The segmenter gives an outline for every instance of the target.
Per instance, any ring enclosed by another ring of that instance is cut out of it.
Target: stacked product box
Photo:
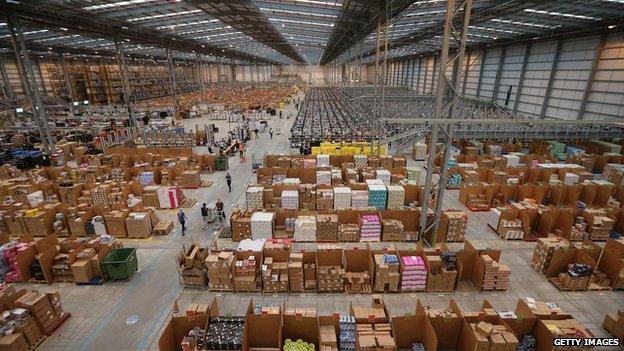
[[[387,209],[392,210],[399,210],[404,208],[405,198],[405,191],[403,186],[399,185],[387,185]]]
[[[445,211],[443,215],[446,217],[448,226],[447,229],[446,240],[449,242],[461,242],[465,241],[465,237],[467,226],[467,216],[461,211],[450,211]]]
[[[282,205],[281,207],[285,209],[290,209],[295,210],[299,209],[299,204],[298,191],[296,190],[283,190],[281,196]]]
[[[333,206],[334,210],[338,210],[345,209],[351,207],[352,195],[351,189],[348,187],[335,187],[333,190],[334,198],[334,202]]]
[[[390,185],[391,177],[391,172],[386,169],[378,169],[380,170],[376,170],[376,178],[382,181],[385,186]]]
[[[361,215],[361,223],[362,223],[360,235],[360,241],[381,241],[381,225],[379,216],[375,214],[368,215]]]
[[[341,185],[343,184],[342,177],[342,171],[339,169],[333,169],[331,170],[332,180],[332,185]]]
[[[288,269],[288,277],[290,289],[291,292],[304,292],[304,272],[303,253],[293,253],[295,252],[289,254]]]
[[[316,155],[316,166],[319,167],[323,167],[330,166],[330,156],[326,154],[320,154]]]
[[[339,340],[340,344],[340,351],[356,351],[355,343],[356,344],[355,340],[356,324],[354,316],[347,316],[341,315],[339,320],[340,332]]]
[[[591,228],[590,235],[590,240],[596,240],[603,241],[609,238],[614,225],[614,220],[606,216],[594,216],[594,222]]]
[[[427,268],[425,262],[421,256],[415,256],[408,255],[404,256],[401,256],[401,292],[414,291],[423,291],[426,289],[427,277]]]
[[[400,263],[397,254],[374,254],[375,270],[375,277],[373,289],[376,292],[399,292],[400,270]]]
[[[338,215],[332,214],[316,214],[316,241],[337,241],[339,228]]]
[[[316,238],[316,217],[312,215],[301,215],[303,216],[298,216],[295,222],[295,226],[294,237],[295,241],[302,242],[314,242]]]
[[[315,190],[316,186],[313,184],[302,184],[298,186],[299,198],[299,208],[308,210],[312,210],[316,209],[317,195]]]
[[[351,206],[358,209],[365,208],[369,207],[369,192],[366,190],[352,190],[351,195]]]
[[[503,264],[499,263],[494,260],[488,255],[481,255],[480,258],[485,266],[485,270],[481,289],[483,290],[490,291],[495,290],[499,291],[503,291],[507,290],[509,284],[510,276],[510,271],[509,267]]]
[[[384,218],[382,221],[383,228],[382,229],[382,235],[383,241],[405,241],[404,227],[403,223],[397,219],[388,219]]]
[[[255,212],[251,217],[251,237],[254,239],[265,239],[272,238],[274,219],[275,213],[271,212]]]
[[[235,262],[234,279],[234,287],[236,291],[255,291],[258,289],[257,278],[257,267],[256,256],[250,255],[244,258],[240,259]]]
[[[359,169],[367,166],[368,160],[367,156],[365,155],[354,155],[354,161],[355,167]]]
[[[261,272],[263,287],[263,292],[267,292],[271,293],[278,292],[287,292],[289,287],[288,268],[288,262],[274,262],[274,257],[264,257],[264,261],[262,267]]]
[[[368,206],[376,208],[381,211],[386,209],[387,205],[387,199],[388,195],[386,185],[368,184]]]
[[[426,265],[428,266],[427,287],[427,292],[435,292],[454,291],[456,279],[457,279],[457,270],[453,267],[443,264],[443,260],[441,255],[426,255],[425,258]]]
[[[208,275],[208,283],[209,289],[218,290],[234,290],[233,273],[233,269],[235,261],[235,256],[233,252],[224,251],[219,253],[211,253],[205,261]]]
[[[420,184],[422,169],[419,167],[408,167],[406,168],[405,168],[407,175],[406,173],[406,178],[407,180],[415,182],[415,184]]]
[[[331,177],[332,179],[331,171],[317,171],[316,174],[316,183],[320,185],[331,185]]]
[[[524,239],[525,234],[522,226],[522,222],[520,219],[510,220],[506,220],[502,219],[504,220],[500,220],[499,225],[497,231],[500,237],[506,240],[520,240]]]
[[[331,210],[334,204],[334,199],[335,195],[333,189],[316,189],[316,210],[322,211]]]
[[[317,283],[319,292],[336,292],[344,290],[344,285],[345,273],[344,269],[340,266],[318,266],[317,269],[317,275],[318,279]]]
[[[21,308],[28,310],[33,316],[37,322],[40,329],[42,331],[46,334],[51,334],[60,324],[64,316],[62,310],[56,312],[48,296],[42,294],[36,291],[28,291],[15,301],[15,306]]]
[[[347,223],[349,224],[340,224],[339,226],[338,241],[343,242],[354,242],[359,241],[360,234],[360,230],[358,224]]]
[[[307,159],[303,159],[303,168],[315,168],[317,165],[317,163],[315,159],[311,159],[305,158]]]
[[[562,249],[566,249],[570,247],[570,243],[566,240],[562,238],[558,237],[548,237],[544,238],[538,238],[536,246],[533,255],[531,264],[538,272],[542,273],[546,272],[550,264],[553,254],[557,250]]]

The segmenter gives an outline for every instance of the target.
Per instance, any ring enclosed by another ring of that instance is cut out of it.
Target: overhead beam
[[[188,3],[198,7],[208,14],[218,19],[222,22],[240,31],[298,63],[305,63],[306,59],[297,51],[275,27],[253,1],[249,0],[184,0]]]
[[[128,39],[138,43],[147,44],[162,48],[168,48],[188,52],[195,52],[252,62],[262,62],[272,64],[279,64],[281,63],[240,52],[227,48],[221,48],[205,43],[145,28],[141,28],[127,22],[123,27],[108,21],[99,20],[98,16],[84,11],[84,16],[78,16],[74,14],[65,14],[48,10],[22,2],[1,2],[0,7],[0,12],[15,14],[22,20],[52,29],[65,28],[70,32],[92,37],[101,37],[113,40],[117,38]]]
[[[558,65],[560,60],[560,56],[562,48],[562,41],[560,38],[556,43],[555,53],[553,59],[546,88],[544,95],[544,99],[542,103],[540,114],[540,118],[543,119],[545,118],[546,110],[547,110],[554,81],[555,76],[558,69]]]
[[[601,35],[597,46],[595,50],[594,57],[592,62],[592,66],[590,70],[588,80],[585,87],[584,93],[578,113],[577,118],[579,120],[583,120],[589,98],[592,91],[598,65],[602,56],[602,53],[605,47],[606,41],[606,34]]]
[[[359,0],[347,0],[343,2],[341,15],[335,25],[326,47],[321,57],[320,64],[324,65],[334,60],[349,49],[356,43],[361,40],[376,29],[378,25],[378,16],[382,19],[382,25],[385,24],[386,18],[392,20],[415,1],[413,0],[373,0],[369,1]],[[391,2],[388,7],[389,11],[386,17],[385,10],[387,1]],[[373,54],[377,50],[372,50]]]

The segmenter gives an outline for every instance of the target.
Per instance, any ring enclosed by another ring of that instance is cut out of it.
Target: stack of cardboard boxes
[[[232,240],[236,242],[251,238],[251,216],[253,212],[249,211],[233,211],[230,221],[231,225]]]
[[[374,292],[398,292],[399,290],[400,272],[399,274],[400,266],[397,255],[393,254],[374,254],[375,268]]]
[[[332,214],[316,214],[316,241],[322,242],[323,241],[329,241],[334,242],[338,240],[338,234],[339,228],[338,215]]]
[[[570,247],[570,243],[565,239],[558,237],[547,237],[545,238],[539,238],[533,254],[532,261],[531,265],[540,273],[545,273],[549,266],[554,252],[560,249],[566,249]]]
[[[243,257],[239,259],[235,262],[234,279],[234,289],[237,291],[247,291],[249,292],[258,290],[257,277],[257,270],[258,264],[256,261],[256,257],[252,255],[243,255]]]
[[[421,256],[409,255],[401,255],[401,292],[412,291],[424,291],[426,288],[427,276],[428,274],[425,262]]]
[[[200,187],[202,180],[201,182],[200,172],[197,170],[187,170],[182,173],[183,186],[184,188],[188,188],[195,189]]]
[[[290,288],[290,292],[304,292],[304,278],[303,257],[303,253],[296,253],[294,252],[289,255],[288,268],[288,276]]]
[[[385,219],[385,217],[382,221],[382,235],[383,241],[405,241],[404,230],[404,225],[400,220],[396,219]]]
[[[205,261],[206,263],[208,278],[208,286],[210,290],[225,291],[232,291],[234,288],[234,280],[233,282],[235,256],[233,252],[221,251],[223,252],[209,254]]]
[[[480,211],[489,210],[490,207],[485,194],[469,194],[467,198],[466,206],[470,208],[472,210],[476,210]]]
[[[36,321],[27,310],[19,308],[3,311],[3,318],[2,329],[9,334],[7,335],[3,335],[0,339],[0,349],[7,350],[29,350],[32,346],[33,348],[42,340],[43,335]]]
[[[274,262],[274,257],[264,257],[264,262],[262,266],[262,273],[261,271],[263,286],[263,292],[267,292],[271,293],[278,292],[288,292],[289,287],[288,268],[288,262]]]
[[[331,325],[320,325],[319,328],[319,341],[320,351],[338,351],[338,344],[335,326]]]
[[[185,252],[180,252],[178,259],[180,271],[180,275],[184,286],[199,287],[204,287],[207,282],[206,272],[203,266],[207,265],[208,261],[207,257],[209,257],[207,249],[203,248],[196,244],[194,244]]]
[[[113,210],[109,212],[103,216],[108,234],[115,237],[122,238],[127,237],[127,233],[125,219],[129,216],[129,211],[124,209],[125,210]]]
[[[131,212],[125,220],[125,223],[128,235],[127,236],[131,238],[147,238],[151,235],[152,229],[152,225],[150,217],[150,213],[146,212]]]
[[[525,234],[522,227],[522,223],[520,219],[509,220],[501,219],[499,223],[497,231],[501,238],[507,240],[522,240]]]
[[[427,292],[435,292],[454,291],[455,284],[457,276],[457,270],[448,270],[442,263],[442,259],[440,255],[426,255],[425,257],[426,265],[428,266],[427,287]]]
[[[396,344],[391,334],[391,328],[389,323],[380,323],[376,324],[356,324],[357,334],[357,345],[359,350],[364,351],[391,351],[396,350]]]
[[[339,292],[344,291],[344,287],[345,271],[341,266],[317,266],[317,290],[320,292]]]
[[[338,241],[343,242],[355,242],[359,241],[359,225],[350,223],[348,224],[340,224],[339,226]]]
[[[41,331],[46,334],[51,334],[60,324],[66,317],[60,304],[60,299],[57,293],[51,293],[52,301],[48,295],[43,295],[36,291],[27,291],[15,301],[15,306],[28,310],[35,318]]]
[[[481,289],[483,290],[490,291],[495,290],[499,291],[503,291],[507,290],[509,284],[510,276],[510,268],[503,264],[499,263],[494,260],[488,255],[480,255],[480,259],[481,259],[485,268]]]
[[[334,189],[316,189],[316,210],[322,211],[331,210],[333,206],[334,202]]]
[[[493,324],[483,321],[476,323],[470,323],[470,326],[474,334],[474,339],[476,340],[476,344],[473,350],[482,351],[515,351],[519,343],[514,333],[505,326]]]
[[[608,217],[604,216],[594,216],[594,222],[589,234],[590,234],[590,240],[606,240],[609,238],[614,225],[614,220]]]
[[[605,330],[611,335],[616,338],[620,339],[620,342],[624,341],[624,310],[618,310],[617,313],[610,313],[606,315],[602,325]]]
[[[451,242],[461,242],[465,241],[465,236],[467,225],[467,216],[461,211],[456,211],[448,210],[443,213],[447,220],[447,226],[446,241]]]
[[[298,188],[299,194],[299,208],[306,210],[315,210],[316,208],[317,197],[315,189],[316,189],[316,184],[300,184]]]

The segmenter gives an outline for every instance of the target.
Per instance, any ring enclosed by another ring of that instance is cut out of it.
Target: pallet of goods
[[[199,246],[198,244],[193,244],[186,252],[182,251],[178,254],[178,266],[183,286],[188,287],[193,287],[202,288],[206,286],[207,280],[205,265],[207,265],[208,250]]]
[[[338,219],[338,215],[332,214],[316,214],[316,242],[334,242],[338,241],[339,224]]]
[[[453,211],[450,210],[442,212],[447,224],[446,241],[449,242],[464,242],[467,226],[468,217],[461,211]]]
[[[539,238],[535,248],[533,254],[531,265],[534,269],[540,273],[544,274],[548,268],[554,252],[557,250],[563,250],[567,249],[571,247],[571,245],[566,239],[558,237],[548,237],[546,238]]]
[[[506,291],[509,285],[510,275],[511,271],[508,266],[497,262],[488,255],[479,255],[485,269],[481,286],[481,290],[488,291]]]
[[[400,272],[400,264],[398,256],[395,254],[374,254],[373,256],[375,264],[375,275],[373,292],[399,292],[399,283],[401,275]]]
[[[428,271],[424,260],[421,256],[409,255],[400,255],[401,273],[401,292],[408,292],[425,291],[426,287]]]
[[[233,252],[224,251],[220,252],[213,252],[209,254],[205,261],[207,271],[208,283],[208,288],[212,291],[234,291],[234,281],[233,281],[235,262],[235,255]]]

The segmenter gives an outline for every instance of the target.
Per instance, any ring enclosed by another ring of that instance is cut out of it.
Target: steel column
[[[479,71],[477,82],[475,97],[478,101],[480,93],[484,67],[485,63],[487,50],[484,48],[482,52],[482,54]]]
[[[15,93],[10,83],[4,62],[0,57],[0,77],[2,80],[2,84],[4,88],[4,93],[7,97],[8,98],[12,100],[15,99]]]
[[[30,101],[33,116],[35,117],[36,122],[43,146],[45,152],[49,154],[54,150],[55,145],[55,141],[52,136],[46,113],[42,102],[42,98],[38,88],[37,83],[23,35],[21,26],[15,14],[10,14],[7,16],[8,22],[8,27],[11,41],[16,58],[16,62],[18,66],[27,97]]]
[[[137,126],[138,124],[134,113],[134,109],[132,103],[132,98],[131,89],[129,81],[129,75],[125,55],[123,49],[123,42],[118,38],[115,39],[116,54],[116,58],[119,66],[122,83],[122,91],[124,99],[124,104],[125,104],[129,114],[130,120],[133,126]]]
[[[63,73],[63,78],[67,91],[67,96],[65,97],[69,102],[69,117],[73,117],[74,108],[74,104],[75,99],[74,99],[72,90],[71,83],[68,72],[65,59],[63,53],[59,53],[58,57],[61,65],[62,75]]]
[[[435,118],[445,118],[449,120],[453,119],[457,109],[457,105],[460,99],[459,89],[460,85],[469,23],[472,6],[472,0],[460,1],[459,6],[455,6],[455,0],[448,0],[447,4],[443,43],[439,60],[440,64],[438,77],[435,106]],[[447,164],[449,159],[453,136],[453,124],[449,123],[444,133],[443,154],[438,180],[435,212],[433,223],[429,226],[427,219],[429,208],[429,203],[432,198],[432,182],[434,167],[434,161],[437,153],[436,146],[438,138],[438,127],[434,123],[429,149],[427,169],[420,221],[420,234],[423,235],[431,229],[431,240],[430,244],[434,245],[437,240],[437,232],[443,203],[447,172]],[[462,27],[456,29],[453,24],[454,19],[463,13]],[[455,46],[459,48],[453,56],[449,52],[451,39],[455,41]],[[447,76],[447,68],[451,68],[451,77]]]
[[[422,83],[423,89],[423,93],[424,95],[427,91],[426,90],[427,86],[427,82],[426,80],[429,73],[429,69],[428,65],[429,59],[427,56],[424,61],[425,61],[424,72],[423,85]]]
[[[562,41],[563,40],[559,39],[556,45],[555,55],[553,59],[553,63],[551,68],[547,85],[545,92],[541,110],[540,115],[540,119],[544,119],[545,115],[548,105],[556,72],[558,68],[560,53],[561,53]]]
[[[431,91],[434,92],[434,87],[436,87],[436,78],[435,74],[436,70],[436,64],[438,60],[438,56],[434,54],[433,59],[433,65],[431,75]],[[440,80],[440,78],[438,75],[437,79]]]
[[[202,55],[199,53],[196,54],[197,58],[197,70],[198,76],[199,90],[203,90],[204,88],[204,73]]]
[[[471,63],[470,64],[472,53],[469,53],[466,59],[466,62],[464,70],[464,77],[462,85],[461,95],[464,96],[465,96],[465,92],[467,83],[467,80],[469,75]]]
[[[526,74],[527,67],[528,61],[530,57],[532,45],[531,43],[528,43],[526,47],[521,69],[518,85],[515,99],[514,100],[513,112],[517,114],[519,102],[523,87]]]
[[[600,38],[599,42],[595,50],[595,53],[588,79],[577,117],[580,120],[584,118],[584,115],[590,95],[592,90],[597,68],[603,51],[605,47],[606,41],[606,36],[604,33]]]
[[[495,82],[492,95],[492,100],[496,102],[497,101],[497,97],[498,91],[500,87],[500,83],[502,70],[502,67],[504,63],[504,60],[506,53],[507,46],[503,46],[500,53],[497,70],[496,75]]]
[[[422,57],[420,57],[418,63],[418,70],[416,83],[416,87],[415,91],[416,91],[418,95],[420,93],[419,88],[420,90],[421,71],[422,63]]]
[[[171,94],[173,101],[173,114],[175,120],[179,115],[179,103],[177,95],[177,84],[175,71],[175,67],[173,57],[170,49],[166,49],[166,53],[168,62],[168,66],[170,82]]]
[[[415,68],[416,60],[413,58],[411,61],[411,72],[409,80],[409,86],[410,90],[413,90],[414,88],[413,80],[414,78]]]

